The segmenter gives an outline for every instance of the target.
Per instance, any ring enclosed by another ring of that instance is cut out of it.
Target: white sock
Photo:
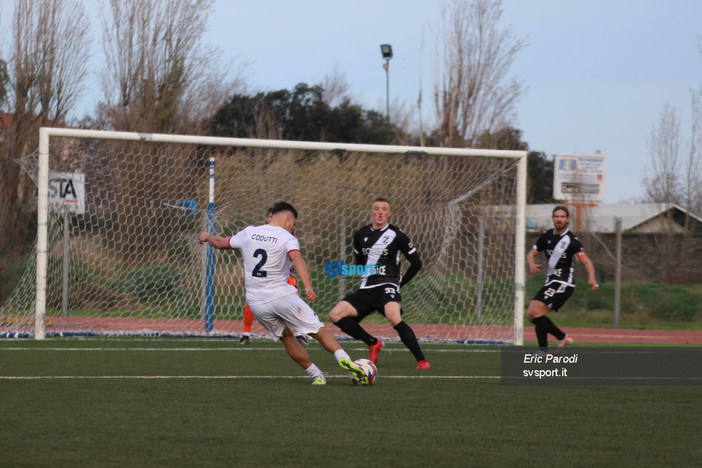
[[[316,377],[323,374],[322,373],[321,371],[313,362],[309,367],[305,369],[305,372],[311,377]]]
[[[345,358],[350,360],[350,356],[347,354],[345,350],[341,349],[338,350],[334,352],[334,356],[337,360],[338,363],[341,359]]]

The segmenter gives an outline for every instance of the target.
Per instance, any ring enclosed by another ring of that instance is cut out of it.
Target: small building
[[[581,207],[582,219],[577,222],[577,210],[575,206],[569,206],[571,218],[571,226],[574,231],[579,223],[581,231],[605,233],[611,233],[615,231],[615,218],[621,218],[622,232],[633,233],[650,233],[671,232],[680,233],[685,231],[685,215],[689,214],[691,223],[690,228],[691,233],[702,233],[702,217],[688,213],[683,208],[675,204],[669,205],[658,203],[645,203],[643,204],[602,204],[594,206],[585,206]],[[527,229],[541,231],[554,227],[551,220],[552,209],[558,204],[550,204],[546,205],[526,205]]]

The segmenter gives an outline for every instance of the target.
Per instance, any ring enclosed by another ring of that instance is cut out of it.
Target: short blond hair
[[[371,204],[371,207],[374,203],[379,202],[383,202],[388,204],[389,205],[390,205],[390,201],[386,198],[381,196],[377,197],[376,197]]]

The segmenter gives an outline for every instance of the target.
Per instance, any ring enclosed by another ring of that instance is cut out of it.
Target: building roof
[[[678,205],[670,205],[654,203],[647,204],[602,204],[591,207],[586,206],[582,207],[582,220],[580,220],[581,230],[587,230],[593,232],[615,232],[615,218],[621,218],[622,231],[637,232],[659,232],[663,225],[661,221],[662,217],[669,209],[673,210],[673,219],[679,219],[681,215],[687,212]],[[546,205],[527,205],[526,209],[527,227],[538,230],[546,230],[553,226],[551,219],[552,211],[556,204]],[[575,206],[570,206],[571,224],[575,229],[576,224],[577,210]],[[702,225],[702,218],[691,214],[692,218],[698,223]]]

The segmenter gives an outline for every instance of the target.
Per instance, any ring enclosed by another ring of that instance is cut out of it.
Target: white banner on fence
[[[85,210],[85,174],[81,173],[57,172],[51,172],[49,176],[49,205],[53,211],[63,211],[67,206],[72,214],[83,214]]]

